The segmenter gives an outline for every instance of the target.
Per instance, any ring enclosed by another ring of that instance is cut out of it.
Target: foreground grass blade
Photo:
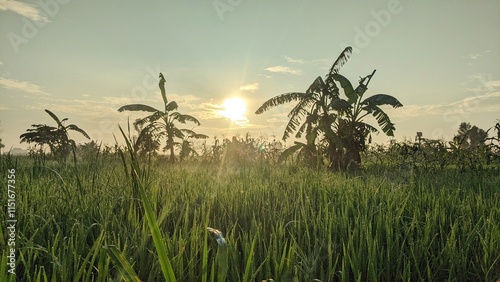
[[[146,196],[145,191],[140,183],[140,195],[145,209],[145,213],[147,220],[149,226],[151,231],[154,243],[156,249],[158,254],[159,260],[164,277],[167,282],[175,282],[176,280],[170,261],[167,255],[167,251],[165,246],[164,241],[154,215],[151,204]]]
[[[131,265],[124,256],[116,247],[117,246],[110,245],[112,246],[104,246],[104,248],[108,254],[111,258],[118,270],[122,276],[126,281],[141,281],[133,269]]]
[[[156,250],[158,254],[159,262],[166,282],[175,282],[176,280],[170,261],[167,255],[165,244],[158,225],[156,219],[152,206],[145,192],[141,182],[139,179],[139,165],[136,154],[130,141],[120,126],[119,128],[126,142],[128,149],[130,153],[132,170],[133,177],[139,181],[136,181],[138,187],[133,187],[138,189],[143,206],[145,211],[145,215],[150,229]]]

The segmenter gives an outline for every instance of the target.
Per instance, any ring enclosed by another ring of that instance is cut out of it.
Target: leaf
[[[308,95],[309,94],[298,92],[293,92],[289,93],[285,93],[274,97],[270,99],[263,103],[261,107],[260,107],[256,110],[255,114],[261,114],[266,111],[273,107],[280,105],[281,105],[294,101],[298,101],[302,99]]]
[[[67,130],[71,130],[76,131],[80,133],[85,137],[88,139],[90,139],[90,137],[85,131],[81,129],[77,126],[73,124],[66,126],[66,128]]]
[[[334,110],[341,112],[344,112],[350,109],[351,108],[351,104],[347,101],[343,99],[339,98],[335,98],[330,104],[330,107]]]
[[[336,73],[332,75],[333,78],[339,82],[344,91],[344,93],[348,99],[348,103],[352,104],[356,101],[358,96],[354,90],[352,85],[349,80],[345,77],[339,74]]]
[[[126,105],[119,108],[118,110],[119,112],[128,111],[138,111],[155,112],[159,112],[159,110],[149,106],[141,104],[129,104],[131,105]]]
[[[292,133],[296,131],[297,126],[299,126],[301,122],[300,122],[303,116],[305,116],[308,112],[304,109],[300,109],[300,110],[291,116],[285,128],[285,130],[282,139],[285,140],[289,138]]]
[[[364,109],[370,113],[376,118],[379,125],[384,133],[389,136],[393,137],[394,135],[393,131],[395,130],[395,126],[394,125],[391,121],[388,115],[381,109],[377,106],[373,105],[369,105],[362,108]]]
[[[296,152],[306,146],[304,143],[296,142],[294,143],[296,144],[284,150],[280,155],[278,162],[280,162],[280,163],[284,161],[291,156]]]
[[[172,111],[177,109],[178,107],[177,103],[174,101],[170,102],[167,106],[166,104],[165,111],[167,112]]]
[[[56,115],[47,109],[45,109],[45,113],[46,112],[55,120],[59,127],[63,127],[62,123]]]
[[[320,116],[316,114],[309,114],[306,118],[306,120],[297,131],[296,135],[294,136],[297,138],[301,138],[303,133],[306,129],[307,127],[308,131],[311,131],[313,129],[313,125],[317,124],[320,119]]]
[[[357,123],[355,123],[359,126],[358,124],[362,124],[362,125],[368,132],[373,133],[378,133],[379,131],[378,129],[371,125],[365,123],[359,122]]]
[[[254,238],[253,238],[249,252],[247,255],[248,256],[247,259],[246,263],[243,277],[242,281],[250,281],[255,280],[250,278],[250,272],[252,268],[252,263],[254,260],[254,254],[255,256],[254,250],[257,239],[258,236],[254,236]]]
[[[150,123],[154,122],[159,119],[165,115],[165,113],[164,113],[160,111],[153,113],[153,114],[141,119],[136,120],[134,123],[135,125],[140,126],[144,125],[146,123]]]
[[[358,97],[362,97],[366,91],[367,90],[367,86],[362,83],[360,83],[355,90],[355,92]]]
[[[160,80],[159,83],[159,87],[161,91],[161,93],[164,103],[164,105],[167,105],[168,101],[166,96],[165,83],[166,81],[162,73],[160,72],[159,76]]]
[[[383,94],[377,94],[372,96],[365,99],[361,104],[372,105],[378,106],[383,105],[390,105],[396,108],[404,106],[394,97],[389,95]]]
[[[333,74],[338,73],[339,69],[346,63],[352,53],[352,47],[349,46],[344,49],[337,59],[333,64],[329,72],[329,76],[331,76]]]
[[[283,141],[289,138],[291,134],[295,131],[297,126],[301,123],[301,119],[311,114],[308,109],[313,105],[318,103],[318,102],[313,95],[308,95],[303,99],[289,112],[288,116],[290,119],[285,129],[283,136]]]
[[[106,251],[125,281],[135,281],[139,282],[141,281],[131,265],[127,260],[123,254],[116,248],[116,246],[111,245],[109,246],[105,246],[103,247]]]
[[[196,134],[193,130],[187,129],[180,129],[184,134],[185,132],[188,138],[191,136]]]
[[[300,123],[301,122],[294,119],[290,119],[287,124],[284,131],[282,138],[282,140],[286,140],[291,136],[289,135],[293,134],[296,130],[297,127]]]
[[[156,133],[154,132],[158,130],[156,123],[151,123],[149,124],[141,130],[134,145],[134,147],[137,151],[141,143],[142,143],[149,137],[147,136],[151,136],[151,139],[155,139],[153,138],[160,136],[155,134]]]
[[[182,123],[186,123],[186,121],[192,122],[197,124],[199,127],[200,123],[197,119],[190,115],[184,115],[177,112],[173,112],[175,113],[170,114],[171,117],[176,120]]]
[[[198,134],[192,130],[188,129],[179,129],[184,133],[186,133],[187,137],[190,138],[200,139],[204,139],[208,138],[208,136],[203,134]]]
[[[172,129],[173,133],[174,136],[178,138],[184,138],[184,135],[181,130],[180,131],[177,127],[173,127]]]
[[[208,139],[209,137],[208,135],[202,134],[196,134],[190,137],[193,137],[191,138],[200,139]]]
[[[318,76],[309,87],[306,92],[308,94],[315,93],[319,93],[323,92],[326,88],[326,85],[322,78],[319,76]]]
[[[149,199],[146,194],[143,184],[139,180],[138,184],[138,188],[140,195],[141,201],[143,205],[145,212],[146,220],[148,224],[153,240],[158,257],[158,259],[165,281],[170,282],[175,282],[176,280],[170,261],[167,255],[167,252],[164,240],[158,225],[153,207]],[[131,167],[132,167],[131,171],[135,178],[139,179],[138,175],[139,173],[139,165],[137,161],[137,157],[133,149],[132,145],[121,127],[119,128],[126,142],[129,151],[131,155],[132,162]]]

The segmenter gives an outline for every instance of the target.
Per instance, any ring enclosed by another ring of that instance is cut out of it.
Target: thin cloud
[[[247,91],[253,93],[259,89],[259,83],[250,83],[252,84],[247,84],[240,87],[239,90],[242,91]]]
[[[264,70],[274,73],[279,73],[297,75],[301,75],[302,73],[301,71],[293,68],[282,66],[272,66],[274,67],[269,67]]]
[[[483,57],[490,54],[491,52],[491,50],[486,50],[482,52],[472,53],[471,53],[465,56],[465,58],[469,60],[468,65],[471,66],[472,66]]]
[[[464,113],[464,112],[471,113],[500,112],[500,105],[498,97],[500,97],[500,92],[496,92],[472,97],[468,97],[448,104],[436,105],[406,105],[402,108],[394,109],[389,107],[385,110],[388,115],[392,117],[403,118],[411,118],[425,116],[446,115]]]
[[[495,80],[497,81],[490,81],[486,83],[486,86],[489,87],[500,87],[500,80]]]
[[[0,0],[0,10],[9,11],[11,11],[27,18],[34,21],[41,22],[50,22],[46,16],[40,14],[40,12],[37,8],[32,5],[17,1],[11,0]]]
[[[5,64],[1,61],[0,60],[0,65],[4,65]]]
[[[474,93],[475,94],[495,91],[496,87],[500,87],[500,80],[493,80],[493,76],[490,74],[486,75],[482,74],[474,74],[469,76],[468,75],[468,80],[464,81],[461,85],[474,85],[474,87],[470,87],[464,88],[465,91]]]
[[[289,63],[298,64],[304,64],[304,60],[300,59],[293,58],[289,56],[284,55],[286,56],[284,56],[285,60]]]
[[[473,102],[491,99],[496,97],[500,97],[500,92],[495,92],[493,93],[488,93],[483,95],[479,95],[472,97],[468,97],[463,99],[456,102],[450,103],[449,106],[466,105],[468,105]],[[494,101],[488,103],[489,104],[495,103],[493,102],[496,100],[492,100]]]
[[[1,86],[7,89],[12,89],[21,91],[32,94],[41,95],[50,95],[42,90],[42,87],[39,86],[35,84],[29,83],[31,82],[13,80],[8,78],[0,77],[0,86]]]
[[[476,60],[482,57],[483,56],[485,55],[482,54],[471,54],[467,55],[467,59],[468,58],[472,60]]]

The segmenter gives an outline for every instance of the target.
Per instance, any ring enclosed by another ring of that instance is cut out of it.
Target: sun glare
[[[228,118],[232,121],[239,124],[244,123],[246,123],[248,120],[244,115],[246,111],[246,103],[243,99],[236,97],[232,97],[234,98],[229,98],[225,100],[222,106],[223,106],[223,110],[219,112],[223,115],[223,116]]]

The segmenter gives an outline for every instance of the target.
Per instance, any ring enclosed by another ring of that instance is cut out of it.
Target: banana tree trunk
[[[354,171],[359,170],[361,167],[361,163],[360,150],[357,148],[351,148],[346,152],[345,156],[344,165],[347,170]]]
[[[175,157],[174,146],[174,142],[173,138],[169,137],[167,143],[168,143],[167,147],[168,146],[170,150],[170,161],[171,163],[175,163]]]

